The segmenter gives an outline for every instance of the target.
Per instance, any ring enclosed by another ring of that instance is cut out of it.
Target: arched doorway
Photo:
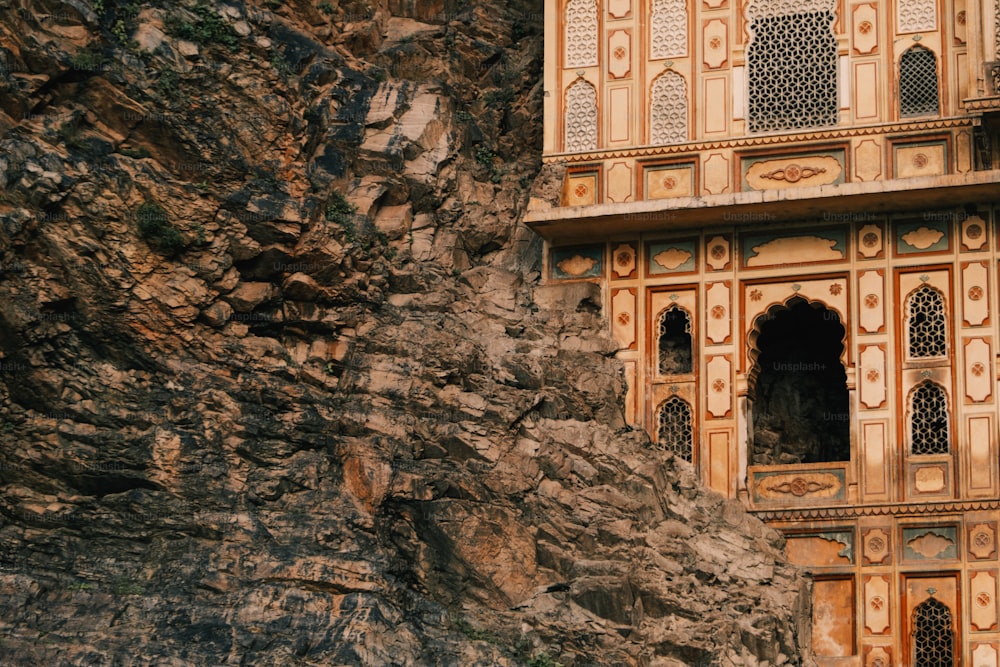
[[[754,371],[751,375],[748,396],[751,401],[750,465],[770,465],[846,461],[850,459],[850,413],[846,374],[841,359],[845,330],[837,313],[819,304],[795,297],[783,307],[772,310],[758,318],[756,344],[758,354]]]

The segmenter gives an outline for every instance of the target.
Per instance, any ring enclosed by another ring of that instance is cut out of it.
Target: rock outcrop
[[[7,665],[807,665],[806,581],[781,558],[780,538],[733,504],[700,487],[688,464],[672,459],[622,420],[623,379],[593,285],[540,286],[540,241],[517,222],[541,164],[541,5],[528,2],[215,2],[153,3],[0,0],[0,663]],[[551,172],[534,196],[552,198]]]

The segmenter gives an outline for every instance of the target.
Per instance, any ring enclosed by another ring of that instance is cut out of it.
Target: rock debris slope
[[[541,3],[476,1],[182,2],[0,0],[0,664],[14,665],[805,665],[804,580],[781,560],[779,539],[735,505],[701,489],[687,464],[673,461],[622,421],[623,381],[592,284],[539,287],[540,242],[517,221],[540,167]]]

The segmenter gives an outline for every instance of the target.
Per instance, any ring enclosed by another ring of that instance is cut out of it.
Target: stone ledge
[[[844,219],[846,214],[855,213],[872,215],[946,208],[995,200],[1000,178],[1000,169],[951,175],[850,183],[784,190],[753,191],[704,196],[531,210],[526,213],[524,223],[552,243],[604,238],[610,235],[700,227],[815,219],[819,220]]]

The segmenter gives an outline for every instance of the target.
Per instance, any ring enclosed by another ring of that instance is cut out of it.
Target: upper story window
[[[835,18],[833,4],[824,0],[805,0],[797,3],[786,0],[760,0],[750,4],[751,40],[747,52],[749,95],[748,122],[750,132],[763,132],[834,125],[838,120],[837,42],[833,29]]]
[[[672,396],[659,405],[658,414],[657,441],[664,446],[676,456],[690,462],[693,458],[693,433],[691,408],[685,401],[676,396]]]
[[[900,116],[904,118],[939,114],[939,100],[936,55],[930,50],[918,45],[905,51],[900,59],[899,84]]]
[[[576,152],[593,150],[597,149],[598,125],[597,102],[596,90],[593,85],[582,79],[579,79],[568,88],[566,93],[565,134],[565,151],[570,152]]]
[[[565,41],[565,68],[596,66],[598,58],[598,18],[597,3],[593,0],[568,0],[566,5],[564,19]]]
[[[687,41],[688,33],[687,20],[688,14],[685,0],[652,0],[652,10],[650,32],[650,58],[659,59],[675,57],[684,57],[687,53]]]
[[[650,125],[650,141],[654,144],[682,143],[688,139],[688,118],[687,87],[684,79],[678,72],[666,71],[653,82],[651,94]]]
[[[906,314],[907,320],[908,352],[911,359],[942,357],[946,355],[946,325],[944,299],[939,291],[926,284],[911,293],[907,300]]]

